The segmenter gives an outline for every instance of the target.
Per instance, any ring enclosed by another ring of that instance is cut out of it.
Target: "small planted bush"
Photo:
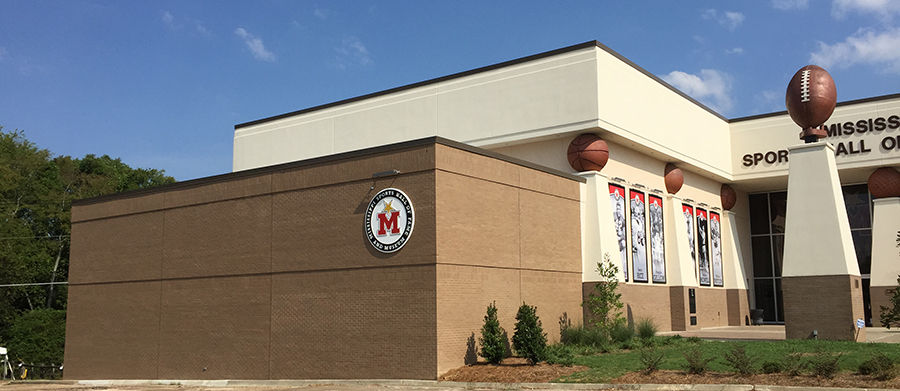
[[[664,360],[664,352],[662,351],[650,348],[646,348],[641,350],[640,355],[640,360],[642,367],[642,372],[648,375],[660,369],[661,366]]]
[[[863,375],[868,375],[873,377],[874,379],[884,381],[892,379],[897,376],[896,364],[895,360],[878,351],[874,352],[871,358],[861,363],[858,368],[858,372]]]
[[[709,363],[715,359],[712,357],[704,357],[703,351],[697,346],[695,346],[682,352],[682,354],[686,361],[685,370],[691,374],[704,374],[708,369]]]
[[[780,373],[783,371],[783,367],[782,363],[775,361],[768,361],[763,363],[761,367],[761,371],[766,374]]]
[[[632,339],[635,335],[635,330],[632,325],[630,325],[625,322],[618,322],[611,327],[609,334],[611,340],[616,343],[623,344],[628,341]]]
[[[729,350],[724,353],[724,359],[727,364],[740,374],[745,376],[752,375],[755,371],[755,365],[757,358],[749,354],[746,350],[745,346],[734,342]]]
[[[487,308],[487,312],[484,318],[484,324],[481,330],[481,336],[479,340],[481,347],[479,355],[489,362],[495,364],[501,363],[505,355],[505,342],[504,331],[499,322],[497,315],[497,309],[493,301]]]
[[[638,337],[644,340],[649,340],[655,337],[657,333],[658,328],[654,321],[648,318],[645,318],[638,321],[635,327],[636,333]]]
[[[525,358],[532,364],[545,360],[546,349],[547,345],[547,337],[542,328],[540,320],[536,314],[536,308],[523,303],[517,312],[515,330],[512,340],[514,349],[516,353]]]
[[[838,354],[836,355],[818,348],[809,361],[809,367],[813,376],[819,377],[832,378],[839,372],[839,364],[843,354]]]
[[[557,364],[569,367],[574,365],[575,356],[571,347],[563,344],[557,344],[546,347],[546,362],[550,364]]]
[[[783,357],[781,362],[782,372],[791,376],[798,376],[802,374],[808,366],[810,362],[804,361],[802,353],[793,351]]]

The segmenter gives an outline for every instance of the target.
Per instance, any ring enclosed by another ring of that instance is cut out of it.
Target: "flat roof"
[[[599,48],[635,69],[710,113],[723,120],[728,121],[725,117],[674,87],[655,75],[626,58],[598,41],[594,40],[579,44],[491,65],[406,85],[355,97],[321,105],[273,116],[235,125],[235,130],[321,110],[407,90],[498,69],[570,52],[594,47]]]
[[[308,159],[223,174],[139,189],[76,200],[72,202],[72,206],[93,204],[121,198],[126,198],[140,196],[177,189],[207,185],[237,179],[272,173],[300,167],[308,166],[357,157],[417,147],[425,145],[440,144],[472,153],[492,158],[579,182],[585,183],[586,179],[582,177],[527,161],[469,145],[437,136],[423,138],[379,146]]]

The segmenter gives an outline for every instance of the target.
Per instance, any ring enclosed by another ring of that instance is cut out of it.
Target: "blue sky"
[[[234,125],[590,41],[597,40],[731,119],[784,110],[784,93],[788,80],[798,68],[810,63],[825,67],[836,81],[839,102],[900,92],[900,0],[643,1],[285,1],[70,1],[4,0],[0,2],[0,125],[7,131],[20,128],[32,142],[59,155],[109,154],[134,167],[159,168],[181,181],[230,172]]]

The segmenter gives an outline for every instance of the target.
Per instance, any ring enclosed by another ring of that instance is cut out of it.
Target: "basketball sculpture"
[[[720,191],[720,195],[722,207],[725,210],[731,210],[735,205],[737,200],[737,196],[735,190],[727,184],[722,184]]]
[[[807,65],[796,72],[788,85],[785,100],[787,110],[792,120],[802,128],[800,138],[808,143],[817,141],[827,135],[826,131],[819,127],[826,122],[833,112],[836,104],[836,89],[834,81],[827,71],[820,67],[813,65]]]
[[[665,167],[664,175],[664,179],[667,192],[671,194],[675,194],[682,188],[684,181],[683,173],[680,168],[675,165],[671,163],[667,163]]]
[[[594,134],[583,134],[576,137],[570,144],[567,151],[568,162],[573,169],[579,172],[588,171],[601,171],[603,167],[607,164],[609,156],[609,151],[607,143],[598,136]]]
[[[877,198],[896,197],[900,197],[900,171],[890,167],[881,167],[874,171],[868,178],[868,187],[869,191],[873,197]]]

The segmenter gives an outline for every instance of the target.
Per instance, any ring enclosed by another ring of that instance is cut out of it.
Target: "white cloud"
[[[810,1],[808,0],[772,0],[772,4],[773,8],[781,10],[800,9],[807,9],[809,5]]]
[[[706,20],[712,20],[716,21],[721,25],[727,27],[730,31],[734,31],[745,19],[745,16],[739,12],[728,11],[721,15],[716,9],[708,9],[701,14],[702,18]]]
[[[356,64],[365,66],[373,62],[366,47],[364,45],[357,37],[351,36],[343,39],[341,46],[335,48],[335,50],[338,54],[332,64],[335,68],[344,69],[351,65]]]
[[[785,94],[784,90],[779,91],[775,90],[766,90],[759,93],[754,96],[754,101],[756,105],[754,112],[761,113],[767,113],[785,110],[785,104],[784,102]]]
[[[743,54],[744,52],[743,48],[739,47],[737,47],[730,49],[726,49],[726,54]]]
[[[163,23],[170,27],[174,27],[174,17],[172,14],[167,11],[165,11],[162,16],[162,19]]]
[[[164,25],[170,30],[180,32],[186,32],[191,35],[195,34],[204,37],[212,37],[213,33],[203,25],[201,21],[183,17],[177,17],[168,12],[167,10],[162,13],[161,19]],[[193,26],[187,28],[184,26]]]
[[[333,12],[327,9],[315,9],[313,12],[314,16],[315,16],[320,19],[323,20],[327,19],[332,13]]]
[[[724,72],[712,69],[704,69],[700,71],[700,76],[679,71],[674,71],[667,75],[660,77],[665,81],[682,91],[686,94],[702,102],[718,112],[723,113],[727,112],[735,105],[730,95],[732,87],[732,76]]]
[[[235,34],[244,40],[254,57],[260,60],[269,61],[275,61],[276,57],[275,54],[266,49],[261,39],[254,36],[242,28],[235,29]]]
[[[832,4],[832,16],[839,19],[844,18],[848,14],[854,12],[865,14],[873,14],[884,22],[890,21],[894,14],[900,14],[900,0],[834,0]]]
[[[196,20],[195,25],[195,31],[202,36],[207,37],[212,37],[212,32],[203,26],[201,22]]]
[[[847,68],[859,64],[880,65],[887,72],[900,73],[900,28],[893,28],[877,34],[871,29],[860,29],[844,41],[830,45],[818,41],[819,50],[810,54],[810,62],[826,68],[834,66],[841,68]]]

